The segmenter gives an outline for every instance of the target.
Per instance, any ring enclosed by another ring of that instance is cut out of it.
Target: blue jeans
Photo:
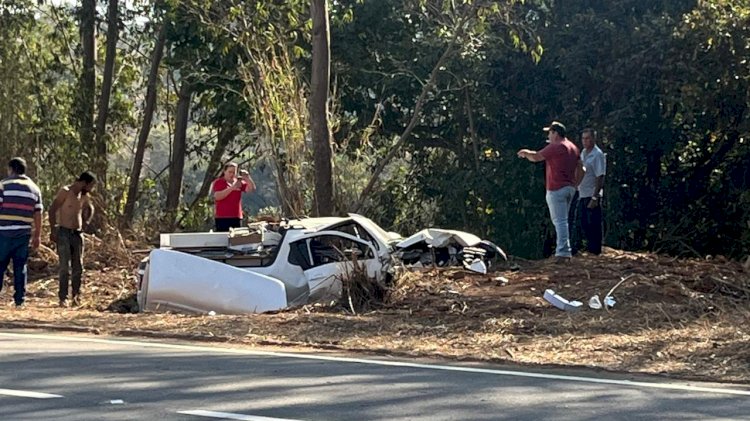
[[[568,215],[571,203],[576,192],[575,188],[571,186],[567,186],[560,189],[552,191],[547,191],[546,197],[551,219],[555,228],[557,243],[555,255],[561,257],[571,257],[571,248],[569,234]]]
[[[14,281],[14,300],[16,305],[22,305],[25,298],[27,279],[27,267],[26,265],[29,253],[30,234],[18,237],[10,237],[0,236],[0,291],[2,288],[5,272],[11,259],[13,263]]]

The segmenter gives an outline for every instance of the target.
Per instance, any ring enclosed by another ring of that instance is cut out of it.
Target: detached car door
[[[357,271],[365,270],[367,275],[379,281],[383,279],[382,263],[378,260],[375,248],[369,243],[351,235],[335,231],[324,231],[310,234],[290,244],[290,259],[303,268],[303,272],[310,289],[310,301],[338,298],[341,294],[342,288],[341,280],[345,277],[350,276]]]

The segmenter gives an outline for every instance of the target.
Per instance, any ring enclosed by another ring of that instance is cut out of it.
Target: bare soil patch
[[[27,308],[18,311],[10,306],[12,286],[7,280],[0,297],[0,328],[27,327],[72,330],[114,335],[175,337],[250,345],[274,345],[345,350],[359,352],[524,364],[590,367],[618,371],[668,375],[682,378],[750,383],[750,277],[741,264],[722,258],[684,260],[644,253],[632,253],[609,249],[601,256],[575,257],[570,264],[556,265],[549,261],[517,261],[517,270],[501,270],[485,275],[454,269],[434,269],[404,275],[388,293],[388,303],[361,314],[353,314],[341,306],[311,305],[273,314],[233,316],[195,316],[175,314],[134,314],[134,257],[104,260],[101,249],[89,255],[81,308],[57,308],[56,258],[44,249],[30,264],[32,272]],[[605,295],[618,281],[631,275],[613,294],[617,301],[615,308],[568,313],[554,308],[541,297],[548,287],[569,299],[586,302],[592,294]]]

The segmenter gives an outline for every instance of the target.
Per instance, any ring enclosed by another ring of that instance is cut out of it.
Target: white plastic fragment
[[[606,307],[613,308],[616,303],[616,302],[613,297],[608,295],[604,299],[604,304]]]
[[[110,400],[110,404],[117,405],[125,404],[124,403],[124,401],[120,399],[113,399],[115,400]]]
[[[544,293],[543,298],[557,308],[566,311],[571,311],[569,312],[578,311],[582,307],[583,303],[576,301],[569,301],[561,296],[555,293],[555,291],[551,289],[547,289]]]
[[[588,306],[592,309],[596,309],[597,310],[602,308],[602,304],[600,300],[598,295],[595,295],[590,298],[588,302]]]
[[[480,259],[476,259],[469,265],[468,269],[475,272],[483,274],[487,274],[487,267],[485,263]]]

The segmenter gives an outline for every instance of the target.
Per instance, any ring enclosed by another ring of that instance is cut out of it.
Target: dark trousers
[[[573,200],[569,209],[568,218],[569,236],[571,247],[571,254],[576,255],[581,248],[581,230],[579,205],[580,200],[579,198],[579,194],[576,190]]]
[[[589,208],[588,206],[592,199],[590,198],[581,198],[579,201],[580,220],[581,232],[586,240],[587,250],[591,253],[597,255],[601,254],[603,231],[602,211],[601,198],[599,201],[599,205],[594,208]]]
[[[72,267],[72,296],[74,300],[78,298],[80,291],[83,268],[83,254],[84,248],[82,235],[80,231],[59,227],[57,237],[57,250],[59,258],[59,300],[62,301],[66,300],[68,295],[70,273]]]
[[[14,284],[14,301],[16,305],[22,305],[25,299],[27,279],[27,263],[29,252],[30,235],[23,235],[18,237],[12,237],[0,236],[0,290],[2,290],[6,268],[12,259],[13,264]]]
[[[237,228],[241,227],[242,219],[240,218],[215,218],[215,232],[228,232],[230,228]]]

